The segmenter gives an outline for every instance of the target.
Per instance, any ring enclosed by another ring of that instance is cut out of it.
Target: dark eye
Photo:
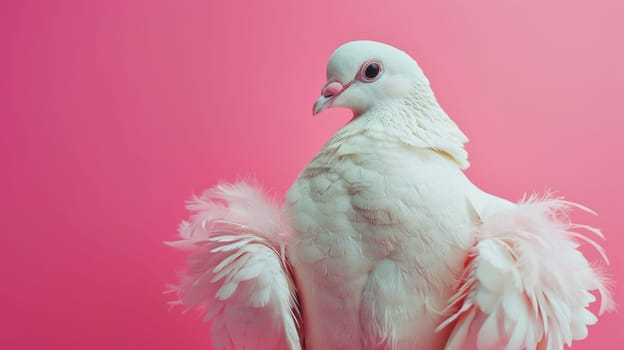
[[[361,73],[360,73],[362,81],[367,82],[371,82],[377,79],[382,71],[382,66],[379,62],[373,61],[369,61],[364,64],[361,69]]]
[[[379,74],[380,70],[380,66],[376,63],[372,63],[368,65],[365,70],[365,77],[369,79],[373,79],[374,78]]]

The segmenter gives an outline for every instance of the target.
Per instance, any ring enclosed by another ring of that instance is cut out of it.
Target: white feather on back
[[[450,301],[449,310],[457,310],[437,328],[452,326],[453,330],[445,348],[449,350],[466,349],[493,350],[540,349],[557,350],[587,336],[587,326],[595,323],[597,319],[586,307],[596,299],[589,291],[597,290],[601,297],[600,313],[613,307],[612,299],[606,287],[606,280],[599,269],[592,267],[578,249],[580,240],[589,243],[599,251],[606,262],[606,257],[601,247],[591,239],[575,230],[583,229],[602,237],[598,230],[569,222],[566,212],[572,207],[588,210],[573,203],[557,199],[532,198],[512,208],[484,217],[476,229],[477,242],[472,250],[463,283]]]
[[[245,183],[230,185],[221,185],[207,191],[200,197],[195,197],[186,207],[193,213],[188,222],[183,220],[179,230],[182,240],[169,243],[173,247],[191,250],[188,270],[181,275],[181,284],[173,289],[179,295],[179,300],[171,304],[183,304],[188,309],[199,308],[205,311],[204,321],[212,321],[211,330],[215,347],[219,349],[256,349],[279,350],[301,349],[298,325],[299,312],[295,300],[295,288],[284,258],[282,240],[284,235],[279,207],[272,203],[260,190]]]

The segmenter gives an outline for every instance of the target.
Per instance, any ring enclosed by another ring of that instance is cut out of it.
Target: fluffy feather
[[[296,280],[303,316],[306,350],[344,349],[409,350],[472,349],[557,349],[587,335],[586,327],[597,320],[586,308],[594,300],[593,291],[601,293],[601,313],[613,305],[599,269],[592,267],[577,249],[580,241],[591,244],[604,256],[601,248],[583,230],[602,236],[595,229],[570,223],[565,212],[576,204],[555,199],[534,197],[517,205],[479,190],[461,170],[469,166],[464,145],[468,138],[442,109],[420,67],[408,54],[391,46],[369,41],[355,41],[341,46],[331,55],[327,70],[327,83],[314,106],[315,113],[331,107],[349,107],[354,117],[322,149],[301,173],[286,195],[283,214],[259,190],[244,184],[217,187],[188,204],[193,214],[179,229],[183,239],[174,245],[192,250],[189,267],[177,289],[181,305],[206,309],[206,319],[211,319],[215,344],[226,349],[301,349],[299,321],[292,280]]]
[[[555,350],[587,336],[587,326],[595,323],[597,319],[586,307],[596,299],[590,291],[598,291],[601,298],[600,314],[614,306],[606,285],[606,279],[598,268],[593,267],[577,249],[580,241],[586,242],[596,248],[607,263],[607,259],[601,247],[591,238],[578,231],[583,230],[602,238],[601,232],[590,227],[571,223],[566,213],[573,207],[589,210],[576,204],[558,199],[545,198],[541,199],[534,196],[514,207],[482,218],[482,222],[476,228],[476,243],[472,251],[466,268],[464,281],[450,301],[449,309],[457,310],[439,326],[438,330],[453,325],[453,331],[446,346],[447,350],[466,349],[493,350],[498,349],[542,349]]]
[[[221,185],[207,191],[200,197],[195,197],[186,207],[193,213],[188,221],[183,221],[179,230],[182,240],[168,243],[174,247],[191,250],[188,270],[182,274],[180,285],[174,288],[180,299],[172,304],[183,304],[187,310],[197,307],[204,310],[204,321],[212,321],[213,344],[219,349],[300,349],[298,322],[298,308],[296,304],[294,285],[284,258],[284,232],[279,208],[258,189],[245,183],[231,185]]]

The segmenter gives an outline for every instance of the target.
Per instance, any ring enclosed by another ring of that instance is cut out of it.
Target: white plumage
[[[602,238],[600,231],[568,221],[567,210],[578,205],[557,199],[533,197],[517,205],[483,192],[470,182],[461,171],[469,165],[463,145],[468,139],[439,106],[422,71],[410,56],[390,46],[370,41],[355,41],[339,47],[328,63],[328,82],[314,108],[314,114],[330,107],[345,107],[354,111],[354,118],[331,139],[303,171],[288,192],[281,210],[257,188],[245,183],[218,186],[190,202],[191,220],[180,225],[182,240],[171,244],[191,249],[190,266],[175,289],[186,308],[202,307],[211,323],[213,342],[218,349],[427,349],[544,349],[555,350],[587,336],[587,327],[598,320],[586,307],[596,299],[591,291],[599,291],[601,302],[600,314],[613,306],[603,275],[578,252],[579,243],[587,243],[597,248],[607,262],[601,247],[581,230]]]
[[[189,202],[187,208],[193,213],[189,222],[183,221],[179,230],[182,240],[170,243],[174,247],[192,250],[189,260],[190,267],[181,277],[181,284],[173,288],[179,294],[179,300],[171,304],[183,304],[188,310],[198,306],[205,311],[204,321],[212,320],[213,345],[218,349],[301,349],[298,323],[299,312],[296,304],[294,286],[284,257],[284,229],[279,208],[259,190],[246,184],[217,186]]]
[[[567,218],[567,211],[576,204],[556,199],[533,197],[513,208],[485,216],[475,232],[476,244],[472,249],[461,287],[451,299],[448,309],[454,310],[461,305],[439,328],[440,329],[457,322],[445,349],[562,349],[564,344],[570,346],[573,340],[584,339],[588,333],[587,326],[596,323],[596,317],[585,308],[597,299],[588,291],[597,290],[602,300],[601,314],[610,304],[610,298],[603,279],[589,264],[577,249],[576,239],[587,242],[596,247],[607,262],[603,250],[591,239],[573,230],[585,230],[602,238],[602,234],[595,229],[570,223]]]

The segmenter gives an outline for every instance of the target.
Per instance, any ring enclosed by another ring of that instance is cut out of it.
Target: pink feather
[[[173,305],[184,305],[187,310],[198,308],[204,311],[204,321],[212,321],[213,344],[220,349],[300,349],[299,309],[296,303],[294,284],[284,257],[284,238],[287,233],[282,223],[280,208],[259,189],[246,183],[218,185],[187,203],[187,207],[192,213],[189,221],[182,222],[179,231],[182,240],[167,243],[176,248],[191,250],[188,269],[181,276],[180,285],[171,288],[180,298]]]
[[[577,204],[559,199],[533,197],[512,208],[485,215],[475,230],[476,242],[467,265],[464,280],[451,300],[448,310],[453,312],[438,328],[454,327],[445,349],[453,349],[562,349],[564,344],[570,345],[572,341],[585,338],[587,334],[587,326],[596,323],[596,318],[586,307],[596,299],[590,291],[597,291],[601,299],[600,314],[615,307],[607,287],[608,280],[599,268],[591,265],[578,249],[580,243],[587,243],[597,249],[606,263],[609,263],[603,250],[592,238],[579,231],[583,230],[602,239],[600,231],[587,226],[573,224],[566,213],[574,207],[590,212],[590,210]]]

